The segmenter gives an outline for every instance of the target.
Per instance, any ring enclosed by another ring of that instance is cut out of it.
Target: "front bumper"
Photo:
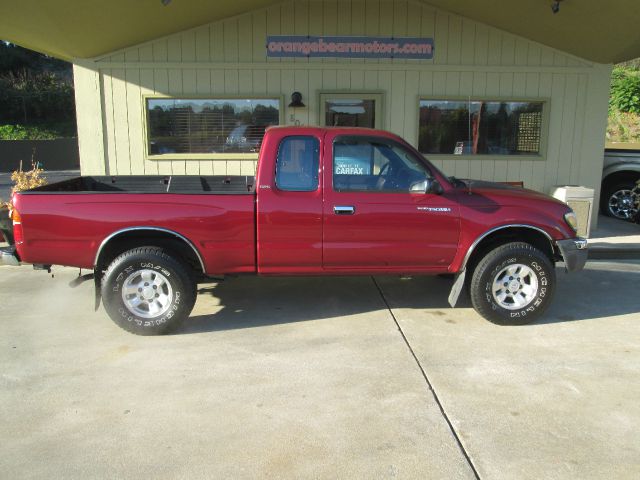
[[[588,243],[586,239],[578,238],[574,239],[562,240],[555,242],[561,254],[568,272],[572,272],[581,271],[584,267],[586,263],[588,255]]]
[[[0,248],[0,265],[19,266],[20,262],[18,258],[16,253],[15,246],[11,246],[9,247],[4,247]]]

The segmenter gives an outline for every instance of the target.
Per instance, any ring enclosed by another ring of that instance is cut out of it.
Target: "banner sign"
[[[324,57],[347,58],[391,58],[414,59],[433,59],[434,43],[433,38],[425,38],[403,37],[399,38],[387,37],[338,36],[267,36],[267,57]]]

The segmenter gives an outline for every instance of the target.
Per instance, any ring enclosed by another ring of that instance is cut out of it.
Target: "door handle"
[[[334,213],[337,215],[353,215],[355,212],[355,207],[353,206],[334,206]]]

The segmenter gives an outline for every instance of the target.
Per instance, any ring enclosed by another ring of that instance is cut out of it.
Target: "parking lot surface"
[[[155,477],[166,478],[637,478],[640,474],[640,294],[640,262],[591,262],[584,273],[569,276],[558,270],[559,287],[552,307],[544,320],[525,327],[499,327],[485,321],[466,305],[451,310],[445,303],[451,281],[440,278],[241,278],[203,286],[190,321],[174,336],[136,337],[117,328],[101,309],[94,313],[91,281],[71,290],[67,285],[78,270],[57,268],[54,277],[27,267],[0,267],[0,433],[0,467],[5,478]]]

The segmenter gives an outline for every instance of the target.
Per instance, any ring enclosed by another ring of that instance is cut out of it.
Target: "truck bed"
[[[173,232],[187,239],[201,254],[207,273],[242,273],[255,271],[255,203],[254,176],[83,176],[17,193],[14,200],[16,208],[22,218],[23,242],[16,242],[16,247],[22,261],[35,264],[51,264],[92,268],[99,248],[103,241],[118,232],[148,228]]]
[[[147,193],[160,194],[164,193],[179,194],[253,195],[255,180],[254,176],[184,176],[83,176],[39,187],[23,193],[28,195],[44,193],[48,194],[91,193]]]

